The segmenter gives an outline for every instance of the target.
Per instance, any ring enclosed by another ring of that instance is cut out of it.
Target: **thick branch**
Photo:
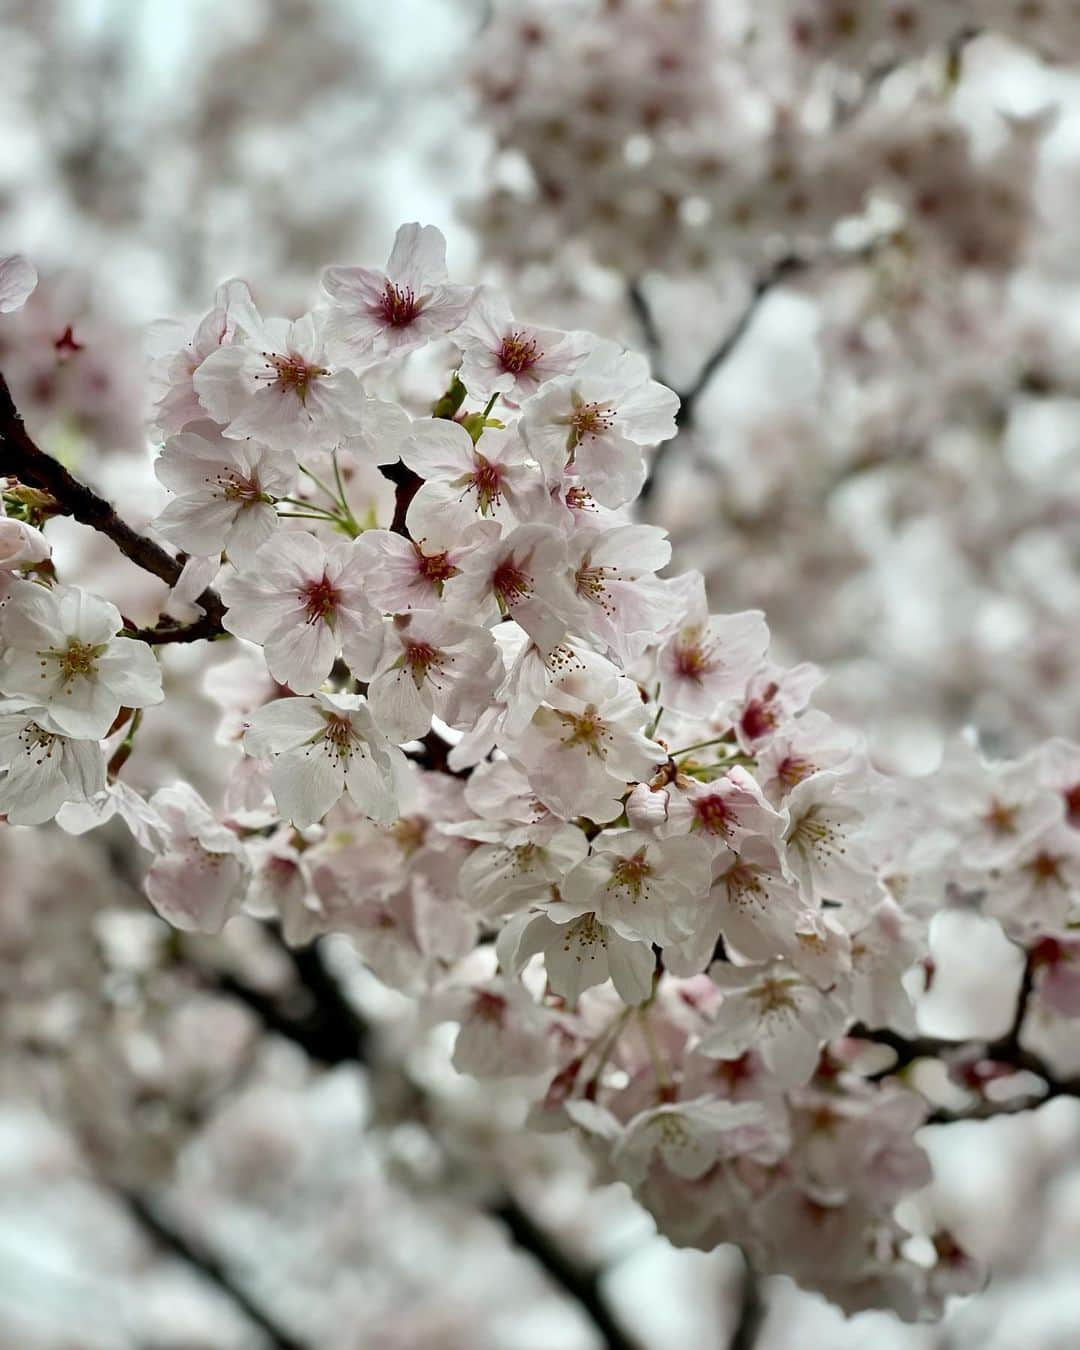
[[[200,1246],[193,1243],[169,1223],[158,1208],[139,1193],[124,1190],[118,1193],[129,1214],[159,1247],[182,1260],[238,1307],[251,1323],[257,1326],[275,1350],[308,1350],[305,1346],[279,1327],[231,1277],[225,1265]]]
[[[57,461],[40,449],[29,435],[4,377],[0,373],[0,476],[9,476],[49,494],[66,514],[109,538],[123,554],[145,571],[174,587],[179,580],[184,566],[153,541],[135,531],[121,519],[109,503],[72,475]],[[137,636],[152,643],[190,641],[221,635],[224,610],[221,600],[212,589],[206,589],[195,602],[204,610],[204,618],[191,625],[166,625],[157,629],[141,630]]]
[[[406,517],[408,509],[423,481],[419,476],[405,465],[400,459],[394,464],[380,466],[380,472],[395,485],[396,490],[395,507],[391,530],[407,538],[409,537],[406,525]]]

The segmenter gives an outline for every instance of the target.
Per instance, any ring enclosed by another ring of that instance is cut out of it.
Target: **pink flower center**
[[[438,667],[442,658],[442,653],[426,641],[406,642],[404,657],[405,663],[418,687],[428,679],[432,669]]]
[[[492,588],[501,607],[508,608],[532,595],[532,578],[516,565],[512,557],[508,557],[497,566],[492,579]]]
[[[711,648],[702,642],[699,628],[684,629],[676,641],[673,656],[675,672],[680,678],[698,684],[716,667]]]
[[[390,327],[405,327],[414,320],[421,308],[411,287],[398,287],[388,280],[379,305],[379,312]]]
[[[580,406],[575,411],[570,422],[571,432],[570,443],[572,449],[588,437],[597,437],[607,432],[613,424],[615,413],[607,405],[594,402]]]
[[[474,455],[474,467],[468,485],[476,491],[481,512],[485,513],[501,501],[502,473],[500,467],[492,463],[477,451]]]
[[[756,699],[750,701],[744,711],[740,722],[741,728],[749,740],[756,740],[767,735],[776,728],[778,718],[775,711],[768,703]]]
[[[995,797],[991,801],[990,805],[983,818],[984,822],[994,834],[999,836],[1016,834],[1016,816],[1018,811],[1018,807],[1005,804]]]
[[[419,545],[414,542],[413,546],[418,574],[425,580],[440,588],[448,580],[459,574],[459,570],[449,560],[448,554],[444,552],[428,555],[424,553]]]
[[[503,371],[517,375],[530,369],[543,356],[543,352],[539,350],[536,340],[528,337],[524,331],[510,333],[503,337],[497,356],[498,361]]]
[[[565,748],[583,746],[589,754],[603,755],[605,748],[602,742],[612,737],[594,705],[588,705],[582,714],[557,712],[557,716],[567,730],[567,734],[560,738]]]
[[[328,621],[332,618],[340,598],[325,572],[320,580],[307,582],[299,593],[305,604],[306,622],[310,624],[320,621]]]
[[[295,393],[301,403],[305,402],[311,386],[319,377],[329,373],[325,368],[307,363],[304,358],[293,353],[286,355],[263,352],[268,369],[274,372],[273,382],[280,390]]]
[[[732,825],[738,823],[737,817],[723,797],[716,793],[699,799],[694,802],[693,807],[696,823],[706,832],[713,835],[720,834],[729,835]]]
[[[785,788],[792,789],[816,771],[816,766],[805,758],[794,754],[789,754],[780,761],[776,770],[777,778]]]
[[[1063,795],[1065,804],[1066,817],[1069,823],[1074,826],[1080,825],[1080,782],[1064,791]]]
[[[499,995],[486,991],[479,991],[474,998],[472,1008],[473,1015],[481,1020],[498,1024],[502,1023],[506,1009],[506,1000]]]

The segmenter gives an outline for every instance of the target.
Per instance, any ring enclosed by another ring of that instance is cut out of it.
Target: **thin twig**
[[[306,1346],[284,1330],[236,1283],[223,1263],[200,1245],[191,1241],[165,1218],[161,1208],[139,1193],[121,1189],[117,1193],[129,1214],[139,1226],[157,1245],[183,1261],[239,1308],[251,1323],[258,1327],[275,1350],[309,1350]]]
[[[109,503],[72,475],[56,460],[39,448],[30,436],[16,407],[6,381],[0,372],[0,475],[13,477],[50,495],[63,513],[107,536],[125,556],[145,571],[161,579],[171,587],[177,585],[183,570],[183,564],[150,539],[140,534],[123,521]],[[208,588],[195,601],[204,610],[204,618],[191,625],[168,624],[152,629],[138,630],[142,640],[160,643],[197,640],[222,634],[223,603],[217,593]]]

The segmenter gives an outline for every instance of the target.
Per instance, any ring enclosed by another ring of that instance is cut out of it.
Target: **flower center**
[[[607,595],[605,580],[605,573],[614,574],[615,569],[590,564],[587,559],[574,575],[577,593],[588,601],[598,605],[610,615],[615,611]]]
[[[570,430],[568,448],[572,453],[583,440],[600,436],[609,431],[613,423],[615,415],[609,404],[595,402],[577,406],[569,421]]]
[[[612,866],[609,888],[619,888],[627,890],[635,901],[641,896],[647,880],[652,874],[652,868],[646,858],[646,848],[643,846],[630,857],[616,860]]]
[[[419,545],[414,542],[413,547],[419,576],[432,584],[441,591],[442,585],[448,580],[459,574],[459,569],[450,563],[448,554],[444,552],[428,555],[424,553]]]
[[[581,714],[558,712],[557,716],[567,730],[567,734],[561,737],[562,745],[567,748],[584,745],[587,753],[603,756],[605,748],[602,741],[610,738],[610,733],[595,706],[590,704]]]
[[[676,640],[674,651],[674,665],[676,673],[680,678],[699,684],[716,666],[711,649],[702,642],[700,628],[692,627],[681,631]]]
[[[377,310],[391,327],[404,327],[413,321],[421,308],[411,287],[399,287],[388,280]]]
[[[782,759],[777,766],[776,773],[778,779],[785,788],[789,789],[793,788],[812,774],[815,770],[815,766],[807,759],[790,753]]]
[[[418,641],[405,643],[404,661],[418,689],[427,680],[433,668],[438,668],[443,654],[427,642]]]
[[[486,514],[493,506],[501,501],[502,472],[500,468],[489,461],[477,451],[474,455],[474,468],[467,484],[476,491],[481,512]]]
[[[778,720],[775,710],[767,703],[757,699],[749,701],[743,713],[740,724],[743,731],[750,740],[757,740],[775,730]]]
[[[516,565],[512,557],[508,557],[497,566],[492,579],[492,587],[501,609],[506,609],[528,598],[532,593],[532,578]]]
[[[227,501],[240,502],[244,504],[254,503],[262,499],[261,486],[255,477],[245,478],[240,474],[226,471],[213,479],[209,477],[205,480],[208,485],[216,483],[220,496]]]
[[[83,642],[72,637],[63,651],[53,649],[49,654],[58,662],[60,674],[65,684],[69,684],[77,677],[91,677],[96,669],[96,660],[105,647]],[[45,667],[47,660],[42,660],[40,664]]]
[[[748,992],[758,1003],[762,1014],[794,1010],[796,1005],[788,989],[788,982],[772,978],[768,978]]]
[[[1038,884],[1061,884],[1062,880],[1060,872],[1061,859],[1053,856],[1041,850],[1037,855],[1026,864],[1027,869]]]
[[[503,371],[517,375],[530,369],[543,356],[543,352],[539,350],[536,340],[528,337],[524,331],[510,333],[503,337],[498,353],[498,361]]]
[[[306,622],[312,624],[320,621],[329,622],[333,617],[338,601],[338,594],[325,572],[320,580],[305,583],[300,592],[300,598],[305,602]]]
[[[707,833],[714,835],[719,834],[730,835],[732,825],[738,825],[737,817],[723,797],[716,794],[697,799],[693,805],[696,824]]]
[[[990,805],[983,819],[994,835],[1014,835],[1016,831],[1016,817],[1018,813],[1018,807],[1006,805],[996,797],[991,800]]]
[[[328,751],[341,759],[348,759],[353,741],[355,737],[351,721],[347,716],[336,714],[327,714],[326,719],[326,726],[323,734]]]
[[[282,392],[294,392],[301,403],[305,402],[311,385],[316,379],[328,373],[325,368],[308,364],[303,357],[291,353],[287,355],[263,352],[268,368],[274,372],[274,383]]]

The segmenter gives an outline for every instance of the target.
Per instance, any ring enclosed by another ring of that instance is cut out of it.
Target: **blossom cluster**
[[[344,933],[380,981],[416,999],[425,1020],[458,1024],[454,1065],[479,1078],[521,1082],[537,1131],[574,1130],[595,1157],[600,1178],[626,1182],[674,1243],[706,1248],[738,1241],[761,1269],[787,1273],[849,1309],[886,1304],[912,1319],[937,1313],[947,1293],[973,1288],[980,1274],[946,1229],[914,1236],[896,1217],[897,1203],[929,1182],[929,1163],[914,1136],[931,1108],[875,1060],[874,1033],[913,1034],[931,916],[962,889],[978,896],[1037,965],[1040,995],[1069,1014],[1077,751],[1050,747],[1035,769],[948,763],[930,785],[898,785],[877,774],[859,738],[810,705],[822,672],[773,662],[763,613],[711,614],[700,573],[665,576],[671,548],[663,530],[633,519],[653,447],[674,435],[678,400],[638,356],[588,334],[539,328],[516,318],[499,291],[450,284],[439,231],[413,223],[400,228],[386,268],[329,267],[318,306],[295,321],[261,316],[246,285],[228,282],[183,346],[156,362],[157,476],[169,496],[155,529],[187,558],[170,604],[182,613],[215,588],[238,653],[206,674],[234,765],[222,804],[214,807],[183,781],[144,795],[123,773],[142,717],[164,699],[161,663],[178,624],[139,631],[108,601],[58,579],[32,494],[9,482],[0,529],[0,810],[14,826],[56,819],[77,833],[119,815],[150,855],[145,890],[156,911],[178,929],[213,934],[240,912],[277,920],[289,943]]]
[[[719,7],[708,0],[671,4],[650,0],[574,0],[572,17],[539,4],[502,6],[479,46],[473,67],[479,118],[494,140],[494,164],[485,193],[468,208],[489,252],[515,265],[550,259],[572,241],[588,256],[632,278],[657,270],[672,274],[720,273],[737,257],[760,265],[779,247],[802,252],[830,245],[837,221],[862,219],[872,234],[895,235],[920,252],[928,248],[948,266],[1003,268],[1013,263],[1032,209],[1024,184],[1033,171],[1031,127],[1027,118],[1006,119],[1002,144],[987,152],[941,97],[949,82],[948,43],[987,31],[1002,32],[1065,60],[1078,49],[1075,7],[1018,5],[797,3]],[[872,97],[880,78],[906,60],[910,69],[889,100]],[[915,59],[933,47],[943,56],[924,70]]]

